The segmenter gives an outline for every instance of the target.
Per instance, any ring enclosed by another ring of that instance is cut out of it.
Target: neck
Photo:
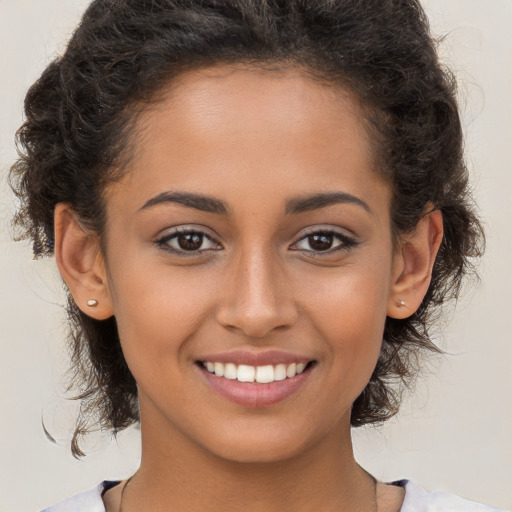
[[[315,446],[303,451],[297,456],[275,462],[238,462],[224,459],[202,449],[178,432],[159,437],[153,429],[142,429],[142,461],[139,469],[130,482],[123,499],[123,512],[161,510],[164,502],[171,510],[193,512],[205,511],[205,503],[210,512],[233,512],[241,510],[249,512],[270,512],[286,510],[303,511],[376,511],[375,496],[375,482],[354,460],[350,435],[350,427],[347,423],[329,434]]]

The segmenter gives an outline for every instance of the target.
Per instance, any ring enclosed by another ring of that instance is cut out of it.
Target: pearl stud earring
[[[405,307],[406,306],[406,302],[404,300],[400,300],[398,304],[400,308],[401,307]]]
[[[91,299],[87,301],[87,306],[90,307],[96,307],[98,305],[98,301],[95,299]]]

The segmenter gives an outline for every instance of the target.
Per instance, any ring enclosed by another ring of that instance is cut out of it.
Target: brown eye
[[[199,250],[203,242],[204,235],[197,233],[184,233],[186,234],[181,234],[176,237],[179,247],[184,250],[191,251]]]
[[[352,238],[344,234],[335,231],[323,230],[319,230],[306,235],[294,245],[294,249],[314,254],[317,253],[334,253],[338,251],[347,250],[358,245],[358,242]]]
[[[217,243],[205,233],[195,230],[179,230],[168,234],[156,241],[156,244],[163,249],[176,254],[189,255],[200,254],[207,251],[220,249],[220,244]]]
[[[323,251],[331,249],[333,244],[334,238],[333,234],[327,234],[321,233],[323,234],[316,234],[308,236],[308,241],[311,248],[317,251]]]

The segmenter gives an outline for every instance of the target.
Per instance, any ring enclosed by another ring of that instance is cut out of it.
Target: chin
[[[292,459],[303,454],[318,443],[325,436],[326,432],[308,431],[307,425],[294,425],[295,428],[283,428],[273,422],[269,425],[257,425],[257,422],[251,422],[251,424],[215,432],[211,431],[211,437],[203,444],[203,449],[224,460],[243,464],[258,463],[276,463]]]
[[[292,443],[276,443],[268,440],[260,442],[245,442],[235,443],[231,442],[227,445],[218,446],[212,451],[220,458],[230,462],[242,464],[269,464],[282,462],[293,458],[300,454],[304,450]]]

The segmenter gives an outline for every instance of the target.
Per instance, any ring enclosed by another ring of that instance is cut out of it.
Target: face
[[[185,73],[175,82],[164,100],[141,118],[135,139],[136,154],[124,178],[107,190],[106,266],[110,293],[125,357],[138,385],[143,438],[175,443],[235,461],[271,461],[292,457],[312,447],[349,438],[350,408],[369,380],[379,355],[394,269],[394,262],[390,224],[390,186],[375,169],[360,110],[351,94],[337,87],[320,84],[296,70],[268,71],[227,66]]]

